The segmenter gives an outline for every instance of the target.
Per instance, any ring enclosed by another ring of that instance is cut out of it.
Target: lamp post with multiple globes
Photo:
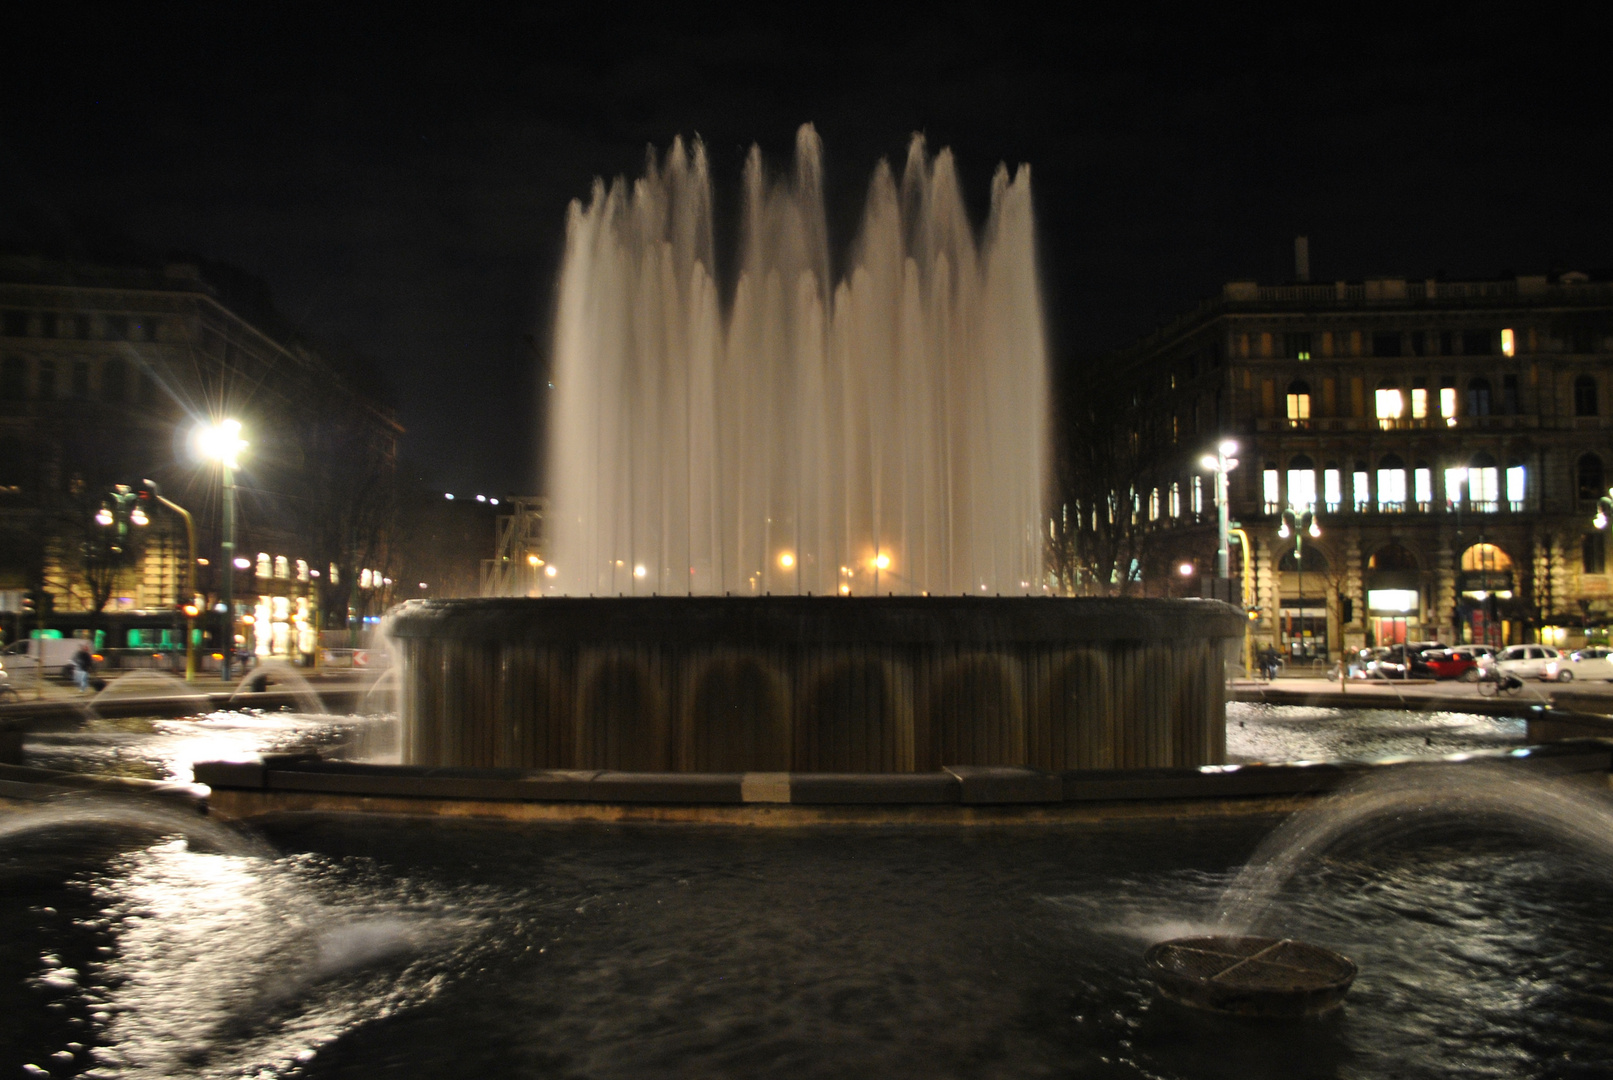
[[[235,491],[234,472],[239,466],[239,455],[249,444],[240,437],[242,425],[232,417],[216,423],[199,427],[194,436],[196,450],[203,459],[219,461],[222,472],[223,499],[222,580],[222,602],[226,622],[221,674],[225,683],[230,680],[235,647],[234,580],[236,570],[235,547]]]

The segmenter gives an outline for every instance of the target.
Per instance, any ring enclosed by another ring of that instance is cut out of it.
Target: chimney
[[[1295,274],[1298,281],[1303,283],[1310,281],[1310,266],[1308,244],[1308,237],[1304,236],[1295,237],[1294,248]]]

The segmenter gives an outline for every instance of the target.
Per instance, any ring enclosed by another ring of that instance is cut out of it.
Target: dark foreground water
[[[1605,1076],[1613,1072],[1613,921],[1606,916],[1606,874],[1536,838],[1492,834],[1436,835],[1385,850],[1340,850],[1290,883],[1267,930],[1303,935],[1353,956],[1362,973],[1341,1014],[1319,1023],[1253,1023],[1189,1013],[1157,1000],[1141,974],[1141,953],[1151,941],[1196,929],[1273,820],[1020,831],[747,831],[682,827],[536,827],[313,817],[277,826],[255,847],[215,835],[124,831],[90,823],[99,813],[62,808],[59,826],[0,836],[0,1074],[34,1066],[59,1076],[464,1077],[1446,1077]]]

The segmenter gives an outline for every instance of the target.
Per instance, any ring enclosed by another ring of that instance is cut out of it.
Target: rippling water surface
[[[1264,1025],[1190,1013],[1158,1001],[1142,976],[1141,953],[1153,940],[1208,929],[1229,882],[1279,819],[1201,820],[1028,830],[735,830],[707,827],[541,826],[301,815],[248,835],[196,818],[79,798],[0,819],[0,1073],[104,1076],[333,1077],[553,1076],[558,1077],[1589,1077],[1613,1074],[1613,922],[1605,914],[1611,869],[1543,836],[1454,827],[1385,841],[1380,830],[1341,843],[1288,879],[1261,929],[1304,937],[1346,952],[1362,969],[1343,1011],[1328,1021]],[[184,778],[192,760],[271,749],[386,754],[387,728],[362,719],[239,714],[29,741],[30,761]],[[1514,722],[1426,715],[1336,716],[1243,716],[1276,760],[1318,756],[1306,738],[1347,750],[1448,737],[1440,752],[1522,737]]]
[[[1227,705],[1227,759],[1234,763],[1263,762],[1372,760],[1390,757],[1438,756],[1474,750],[1516,747],[1526,743],[1526,721],[1520,718],[1498,717],[1450,711],[1419,711],[1377,708],[1346,709],[1233,702]]]

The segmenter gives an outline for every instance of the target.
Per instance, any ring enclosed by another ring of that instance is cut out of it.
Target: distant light
[[[102,507],[94,517],[96,523],[103,526],[110,526],[113,522],[113,515],[109,509]]]
[[[1505,328],[1501,330],[1501,345],[1503,354],[1509,358],[1514,356],[1516,351],[1516,342],[1514,330],[1510,328]]]
[[[422,590],[429,589],[428,583],[424,582],[419,582],[418,587]]]
[[[1219,467],[1218,459],[1212,455],[1204,455],[1201,459],[1200,463],[1203,468],[1209,471],[1217,471]]]
[[[198,558],[196,561],[197,565],[202,566],[210,566],[210,561],[206,558]]]
[[[223,613],[227,611],[226,605],[221,602],[215,605],[214,610],[217,612]]]
[[[149,523],[149,519],[142,509],[136,507],[131,511],[130,518],[133,525],[140,526],[144,526]]]
[[[498,505],[500,501],[496,498],[490,498],[488,501],[490,505]]]
[[[239,437],[242,429],[240,422],[234,419],[226,419],[215,425],[203,425],[198,427],[193,437],[195,449],[201,457],[222,462],[227,467],[233,469],[238,467],[238,453],[249,445]]]
[[[455,496],[451,493],[445,493],[444,498],[450,501],[454,500]]]
[[[527,558],[528,564],[534,567],[540,565],[540,558],[535,554],[529,554]]]
[[[553,577],[557,574],[556,566],[550,565],[545,567],[544,573],[545,571],[546,576]]]
[[[318,570],[310,570],[309,572],[311,577],[315,578],[319,578],[321,576],[321,572]]]
[[[875,558],[874,563],[876,567],[882,570],[887,569],[890,565],[890,559],[888,555],[881,553]]]
[[[1179,565],[1178,571],[1183,577],[1191,576],[1194,571],[1194,565],[1189,562],[1184,562]]]
[[[481,494],[477,494],[475,497],[478,502],[485,502],[487,501],[485,496]]]
[[[643,579],[647,574],[647,568],[641,564],[634,566],[633,573],[636,579],[637,578]]]
[[[254,625],[256,621],[255,616],[248,614],[242,616],[242,622],[246,625]]]
[[[780,566],[786,569],[793,567],[795,560],[793,555],[789,552],[782,552],[778,559]]]
[[[849,584],[842,583],[839,587],[839,590],[842,595],[849,595],[851,590]]]
[[[1239,446],[1235,440],[1228,439],[1220,443],[1218,448],[1223,455],[1230,456],[1237,453]]]
[[[186,604],[182,610],[189,617],[195,617],[199,612],[199,608],[194,604]]]
[[[251,566],[251,562],[246,557],[237,557],[234,561],[234,566],[239,569],[246,569]]]
[[[382,579],[384,585],[390,585],[394,582],[390,577],[386,577]]]

